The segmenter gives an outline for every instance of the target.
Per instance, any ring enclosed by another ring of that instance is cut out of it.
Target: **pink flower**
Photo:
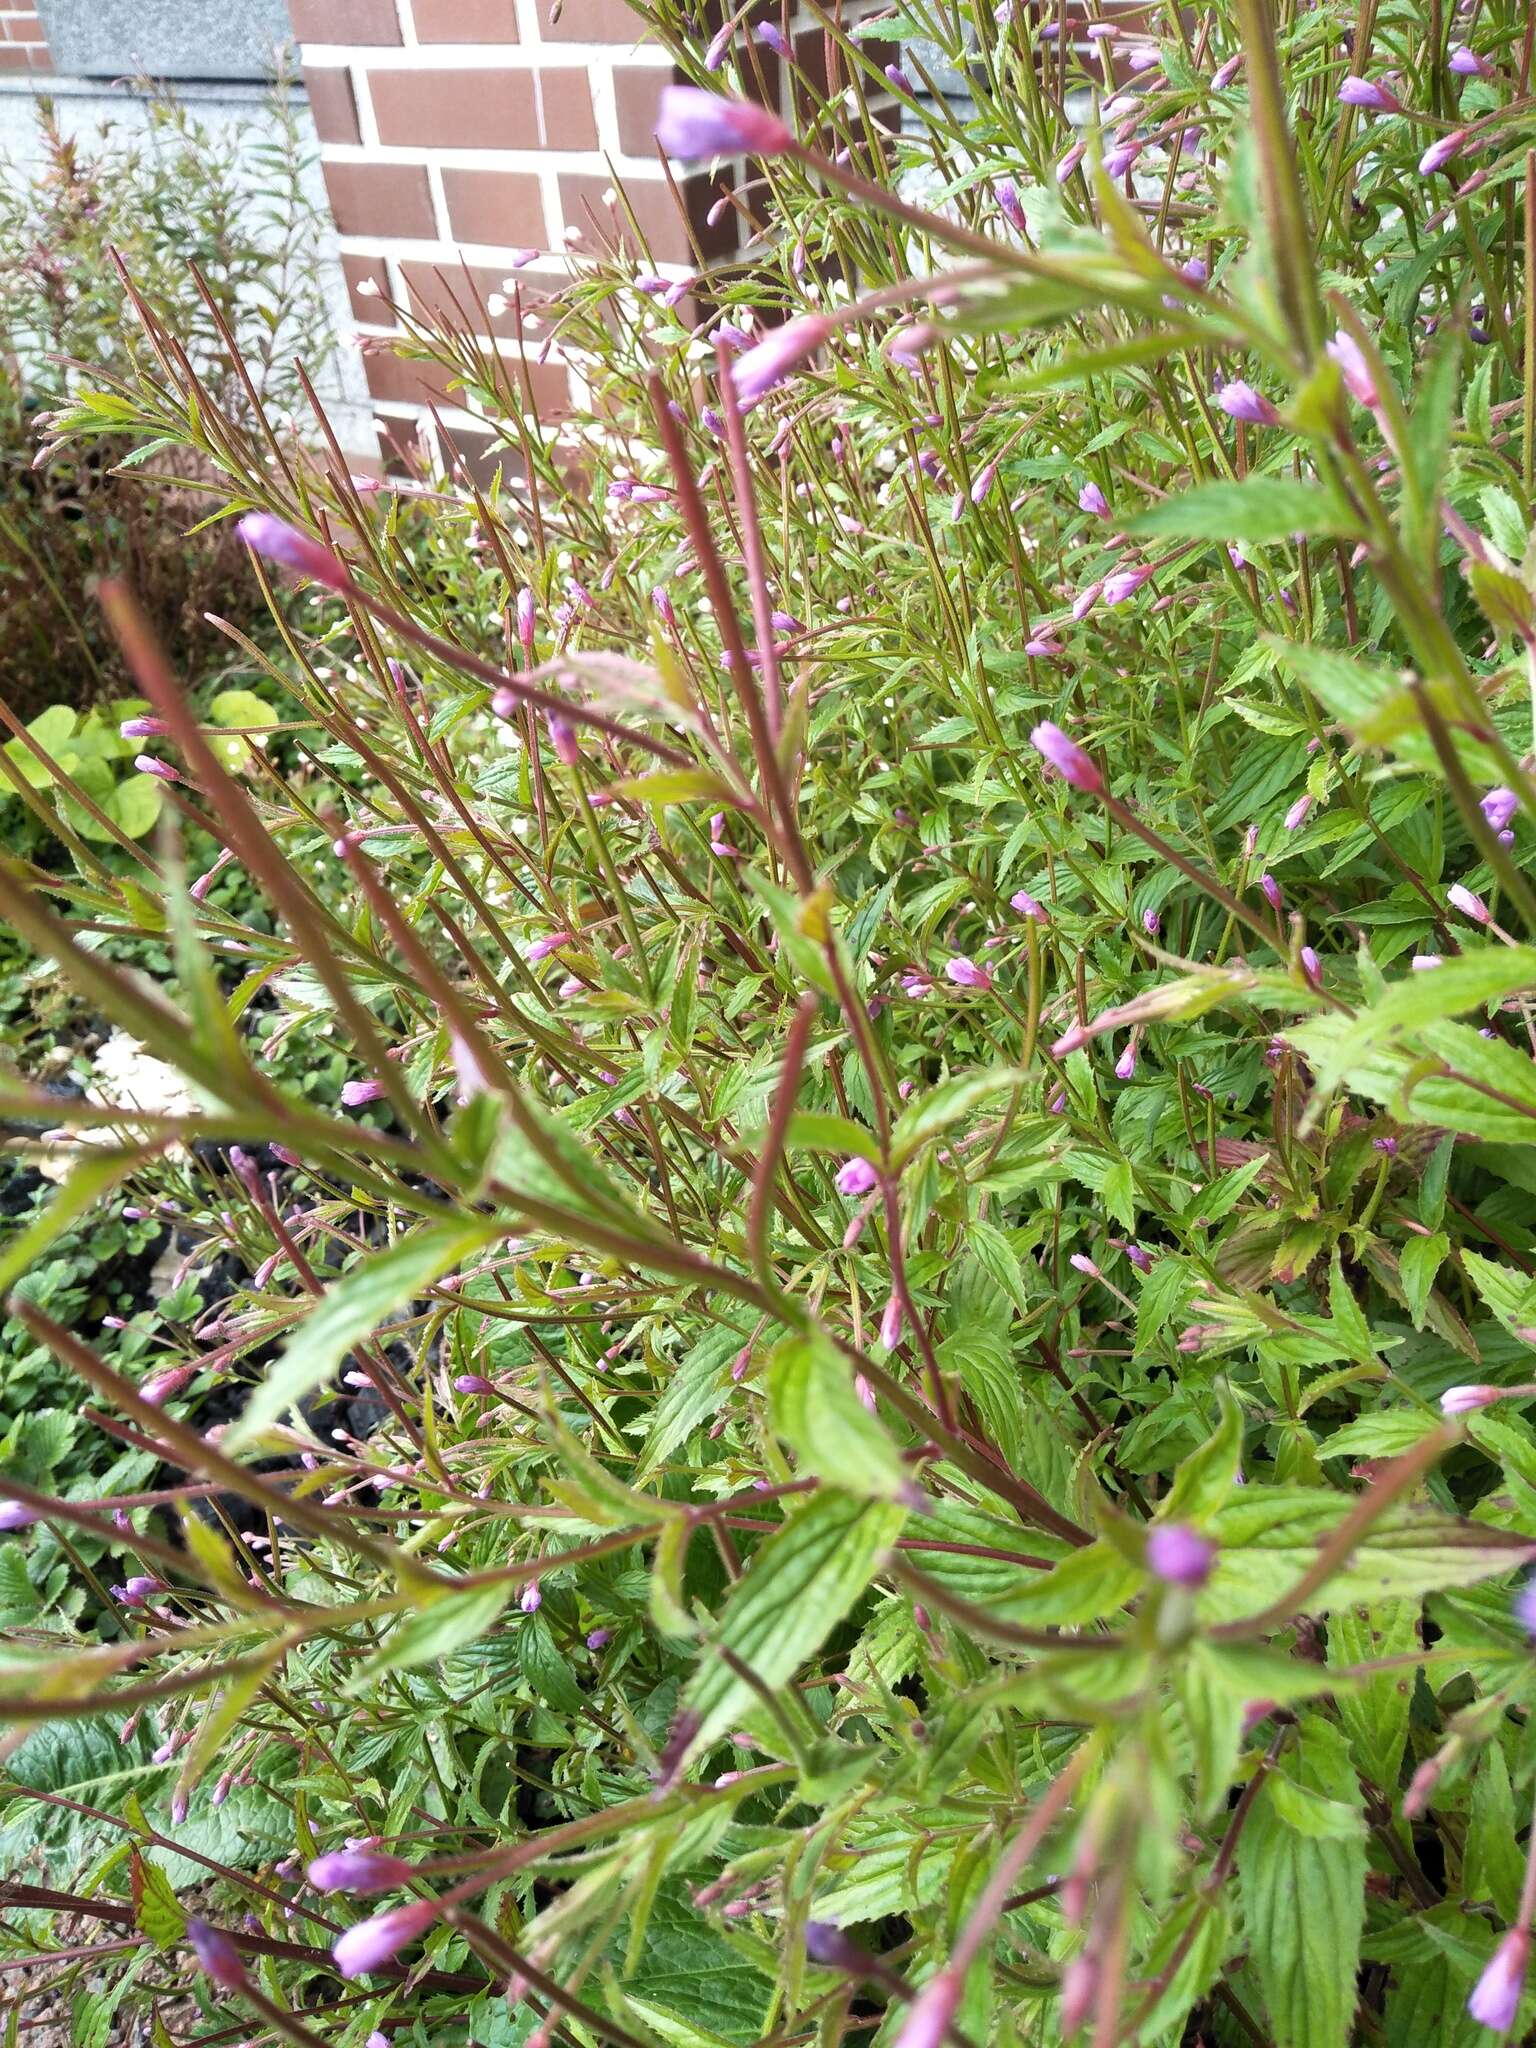
[[[833,324],[823,316],[807,314],[796,317],[773,330],[732,364],[729,371],[739,405],[747,411],[825,343]]]
[[[537,617],[537,607],[534,591],[526,586],[519,591],[516,603],[516,615],[518,635],[526,659],[531,663],[533,654]]]
[[[1458,883],[1451,886],[1447,891],[1447,899],[1450,904],[1476,923],[1486,926],[1490,921],[1490,915],[1485,904],[1475,893]]]
[[[1025,654],[1038,658],[1051,658],[1063,652],[1063,643],[1048,632],[1038,632],[1025,643]]]
[[[186,1924],[187,1935],[199,1968],[221,1989],[238,1990],[244,1986],[247,1974],[237,1947],[226,1933],[195,1917],[189,1917]]]
[[[913,323],[897,330],[889,337],[885,345],[885,352],[890,360],[906,368],[912,368],[937,340],[937,331],[932,325],[925,323]]]
[[[1273,404],[1244,380],[1234,380],[1217,388],[1213,395],[1219,408],[1235,419],[1254,425],[1275,425],[1280,416]]]
[[[411,1880],[415,1873],[414,1866],[400,1858],[367,1848],[354,1848],[326,1853],[310,1861],[306,1873],[309,1884],[321,1892],[343,1892],[358,1896],[365,1896],[399,1888]]]
[[[1090,481],[1080,489],[1077,501],[1079,508],[1086,513],[1101,517],[1108,516],[1110,509],[1109,504],[1100,486],[1096,482]]]
[[[434,1899],[395,1908],[362,1922],[347,1930],[333,1946],[333,1958],[342,1976],[353,1979],[375,1970],[427,1930],[437,1917],[439,1906]]]
[[[1265,872],[1259,878],[1259,887],[1266,900],[1276,912],[1282,911],[1283,903],[1283,893],[1281,887],[1272,875]]]
[[[343,1106],[350,1108],[362,1107],[379,1099],[385,1094],[384,1084],[379,1080],[351,1080],[342,1086],[341,1099]]]
[[[197,1364],[185,1364],[161,1369],[147,1377],[138,1388],[140,1398],[155,1407],[179,1393],[196,1375],[200,1368]]]
[[[1089,755],[1080,748],[1053,722],[1044,721],[1031,731],[1031,743],[1054,770],[1073,787],[1091,794],[1102,794],[1104,786],[1102,776]]]
[[[1283,819],[1283,829],[1289,832],[1295,832],[1304,823],[1313,805],[1314,800],[1310,794],[1304,794],[1289,807]]]
[[[893,1350],[900,1344],[903,1330],[903,1312],[898,1298],[893,1291],[883,1310],[879,1327],[879,1342],[888,1352]]]
[[[1435,954],[1419,954],[1413,956],[1410,963],[1411,971],[1416,972],[1425,972],[1434,970],[1442,965],[1442,956]]]
[[[1391,91],[1375,82],[1352,74],[1343,80],[1338,91],[1339,102],[1344,105],[1382,112],[1400,112],[1403,104]]]
[[[457,1375],[453,1382],[454,1390],[463,1395],[489,1395],[495,1393],[493,1383],[483,1375],[472,1373]]]
[[[164,736],[169,730],[167,723],[161,718],[150,716],[141,716],[121,721],[119,728],[120,737],[126,740]]]
[[[1078,168],[1086,154],[1086,141],[1078,141],[1069,147],[1056,164],[1054,176],[1058,184],[1064,184]]]
[[[1357,402],[1368,409],[1375,409],[1380,403],[1379,396],[1369,364],[1358,342],[1346,330],[1339,330],[1326,345],[1326,354],[1340,366],[1346,388]]]
[[[1048,922],[1048,915],[1038,901],[1021,888],[1010,899],[1010,906],[1026,919],[1042,923]]]
[[[172,783],[180,783],[183,778],[173,766],[147,754],[135,757],[134,766],[139,773],[155,779]]]
[[[530,964],[537,964],[566,945],[574,943],[574,934],[568,931],[560,931],[539,937],[530,943],[525,954],[525,960]]]
[[[1116,572],[1104,580],[1102,594],[1104,604],[1114,606],[1126,601],[1156,572],[1152,567],[1144,565],[1136,568]]]
[[[30,1526],[40,1519],[39,1514],[18,1501],[0,1501],[0,1534],[17,1531]]]
[[[1149,1531],[1146,1539],[1145,1560],[1148,1570],[1166,1584],[1195,1589],[1206,1583],[1215,1555],[1215,1546],[1188,1525],[1172,1522],[1154,1525]]]
[[[1467,2000],[1467,2011],[1478,2023],[1500,2033],[1506,2033],[1512,2029],[1517,2019],[1528,1961],[1530,1936],[1522,1927],[1506,1932]]]
[[[683,85],[669,85],[662,90],[654,135],[663,152],[682,161],[697,161],[719,156],[750,154],[766,157],[783,153],[794,140],[788,127],[766,108]]]
[[[928,1981],[909,2006],[894,2042],[894,2048],[942,2048],[959,2004],[964,1982],[964,1974],[942,1970]]]
[[[1513,790],[1500,786],[1489,791],[1481,801],[1480,807],[1488,823],[1493,830],[1501,833],[1508,828],[1519,807],[1519,799]]]
[[[991,975],[966,956],[955,956],[946,963],[944,971],[947,977],[958,986],[978,990],[990,990],[993,984]]]
[[[869,1161],[861,1157],[852,1157],[840,1168],[835,1178],[835,1184],[839,1193],[846,1196],[857,1197],[868,1193],[877,1185],[878,1177],[876,1170]]]
[[[1495,76],[1494,67],[1485,59],[1465,45],[1456,45],[1449,54],[1448,63],[1449,70],[1458,76],[1479,76],[1487,78]]]
[[[1114,1071],[1117,1078],[1127,1082],[1134,1078],[1137,1064],[1137,1048],[1133,1037],[1116,1061]]]
[[[352,579],[346,568],[327,548],[283,521],[265,513],[253,513],[241,518],[237,530],[240,537],[253,551],[305,575],[312,581],[339,591],[350,589]]]
[[[573,725],[567,719],[553,712],[546,714],[546,722],[551,744],[557,759],[566,766],[576,766],[581,760],[580,748]]]
[[[519,1603],[521,1610],[526,1613],[536,1612],[542,1606],[543,1596],[540,1586],[535,1582],[531,1582],[523,1588]]]
[[[1504,1390],[1496,1386],[1473,1383],[1453,1386],[1445,1390],[1438,1399],[1442,1413],[1451,1416],[1476,1411],[1493,1404],[1504,1397]]]
[[[1312,988],[1320,988],[1322,984],[1320,959],[1315,949],[1309,945],[1305,945],[1300,948],[1299,959],[1305,976]]]
[[[789,54],[789,45],[781,30],[768,21],[758,25],[755,30],[756,39],[781,58],[787,58]]]
[[[989,496],[997,478],[997,463],[991,462],[984,466],[974,477],[969,494],[972,503],[979,506]]]
[[[1096,603],[1104,587],[1103,580],[1099,579],[1092,582],[1083,589],[1074,600],[1071,609],[1071,617],[1078,622],[1088,614]]]
[[[1011,227],[1022,233],[1026,228],[1026,218],[1015,181],[1010,178],[1002,178],[994,185],[994,195],[1000,211]]]
[[[1420,175],[1427,177],[1439,171],[1462,151],[1468,141],[1466,130],[1457,130],[1437,139],[1425,151],[1419,160],[1418,169]]]
[[[1243,54],[1239,52],[1225,61],[1212,76],[1211,85],[1213,90],[1222,90],[1231,84],[1243,62]]]

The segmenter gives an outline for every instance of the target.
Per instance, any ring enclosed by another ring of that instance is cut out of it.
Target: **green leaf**
[[[727,1369],[742,1348],[738,1335],[727,1327],[711,1329],[670,1372],[661,1398],[653,1412],[650,1429],[633,1477],[637,1487],[664,1464],[705,1418],[717,1414],[728,1383]]]
[[[476,1588],[441,1598],[407,1616],[389,1635],[364,1668],[362,1676],[388,1670],[410,1670],[448,1656],[488,1632],[507,1605],[513,1589],[507,1584]]]
[[[1464,1248],[1460,1262],[1481,1298],[1503,1326],[1526,1343],[1531,1340],[1522,1334],[1536,1324],[1536,1279],[1515,1271],[1479,1253]]]
[[[832,1491],[819,1492],[764,1543],[727,1602],[719,1639],[769,1687],[784,1685],[859,1598],[901,1530],[908,1512],[897,1503],[867,1501]],[[684,1709],[697,1718],[689,1752],[706,1747],[757,1702],[757,1692],[722,1659],[706,1656],[684,1695]]]
[[[1160,1520],[1199,1522],[1229,1500],[1240,1468],[1243,1443],[1243,1414],[1225,1383],[1218,1385],[1219,1422],[1213,1436],[1179,1464],[1166,1502],[1159,1511]]]
[[[1476,1583],[1514,1568],[1532,1554],[1533,1546],[1522,1539],[1412,1501],[1398,1501],[1382,1511],[1348,1559],[1319,1592],[1308,1597],[1308,1611],[1317,1613]],[[1199,1612],[1213,1622],[1234,1620],[1259,1611],[1290,1588],[1313,1563],[1317,1548],[1354,1505],[1349,1496],[1297,1485],[1249,1489],[1223,1509],[1207,1527],[1221,1547],[1208,1584],[1199,1597]]]
[[[790,1118],[785,1141],[791,1149],[805,1149],[841,1156],[859,1156],[875,1164],[879,1158],[879,1142],[874,1132],[849,1118],[821,1112],[797,1112]]]
[[[899,1167],[921,1144],[948,1128],[978,1105],[1023,1084],[1028,1077],[1023,1069],[1005,1067],[950,1077],[907,1106],[895,1125],[892,1136],[892,1158]]]
[[[1300,1752],[1289,1764],[1271,1770],[1256,1798],[1238,1844],[1237,1865],[1252,1963],[1263,1994],[1275,2048],[1349,2048],[1352,2032],[1367,1862],[1360,1795],[1343,1737],[1329,1723],[1310,1715],[1302,1720]],[[1353,1831],[1301,1832],[1293,1820],[1336,1811],[1353,1821]]]
[[[134,1849],[130,1862],[131,1893],[135,1925],[161,1952],[170,1950],[185,1940],[186,1920],[166,1873]]]
[[[464,1257],[499,1234],[495,1226],[479,1220],[425,1224],[384,1252],[367,1256],[332,1286],[286,1346],[281,1357],[254,1390],[242,1416],[225,1436],[225,1450],[246,1448],[336,1371],[346,1356],[388,1317],[456,1266]]]
[[[263,729],[277,724],[277,715],[269,704],[250,690],[236,688],[217,693],[209,708],[209,721],[220,727]],[[260,742],[252,738],[208,734],[208,743],[228,772],[239,773],[248,766]]]
[[[892,1438],[855,1392],[852,1367],[826,1335],[817,1329],[809,1338],[787,1338],[774,1352],[768,1372],[769,1415],[774,1432],[793,1449],[801,1475],[813,1474],[852,1494],[884,1499],[899,1499],[913,1488]]]
[[[1309,536],[1347,534],[1357,531],[1356,519],[1325,488],[1283,476],[1251,476],[1239,482],[1211,482],[1160,502],[1130,521],[1131,534],[1227,542],[1246,541],[1257,544],[1289,541],[1294,534]]]
[[[1449,1238],[1444,1232],[1436,1231],[1427,1236],[1410,1238],[1399,1252],[1399,1272],[1405,1297],[1415,1328],[1423,1330],[1426,1306],[1438,1272],[1450,1250]]]
[[[518,1631],[518,1647],[521,1669],[537,1697],[554,1711],[571,1714],[580,1713],[584,1703],[582,1691],[569,1664],[557,1645],[550,1624],[541,1609],[527,1616]]]

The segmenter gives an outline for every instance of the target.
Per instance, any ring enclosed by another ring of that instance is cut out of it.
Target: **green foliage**
[[[152,354],[106,365],[57,423],[66,449],[127,432],[198,452],[212,510],[254,508],[341,546],[253,688],[186,698],[139,652],[136,678],[225,865],[169,804],[140,852],[75,833],[61,774],[17,765],[58,845],[0,869],[0,910],[33,958],[191,1085],[173,1111],[40,1100],[30,1042],[0,1087],[24,1160],[51,1123],[110,1128],[120,1152],[14,1228],[16,1381],[0,1483],[70,1504],[0,1543],[0,1717],[14,1725],[2,1867],[66,1893],[17,1939],[59,1944],[72,1899],[106,1900],[148,1945],[78,1988],[81,2034],[108,2039],[193,1910],[242,1944],[250,1981],[201,1985],[211,2026],[444,2044],[938,2041],[1150,2047],[1474,2040],[1465,2000],[1523,1910],[1536,1756],[1528,1567],[1536,1554],[1533,753],[1532,441],[1519,187],[1530,135],[1512,7],[1455,18],[1487,69],[1456,68],[1440,12],[1219,5],[1105,93],[1088,53],[976,0],[916,1],[818,44],[837,76],[796,99],[800,151],[761,162],[753,252],[674,304],[623,248],[579,255],[546,318],[592,401],[567,423],[530,424],[472,335],[409,321],[401,350],[443,368],[516,456],[522,483],[358,495],[270,417],[282,463],[247,460],[227,391],[204,401]],[[373,1907],[307,1887],[304,1866],[363,1838],[414,1867],[412,1945],[338,1998],[334,1936]],[[93,1233],[124,1229],[124,1203],[175,1232],[158,1302],[91,1297]],[[743,334],[789,311],[832,323],[731,432]],[[758,46],[738,24],[713,72],[693,6],[653,0],[661,45],[701,85],[752,84]],[[47,712],[50,759],[92,760],[89,722]],[[1340,104],[1346,74],[1390,79],[1408,113]],[[1448,181],[1417,163],[1453,122],[1472,129]],[[1075,166],[1062,110],[1092,96],[1100,126]],[[967,107],[919,91],[940,59],[965,71]]]

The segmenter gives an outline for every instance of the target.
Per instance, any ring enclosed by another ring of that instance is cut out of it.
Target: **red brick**
[[[546,225],[540,181],[534,173],[468,170],[444,169],[443,179],[449,217],[448,232],[453,240],[509,248],[546,246]]]
[[[7,32],[11,41],[27,45],[41,45],[46,41],[41,23],[35,18],[13,19],[7,23]]]
[[[490,311],[488,301],[497,296],[511,301],[513,295],[505,291],[506,266],[470,265],[467,279],[464,265],[406,262],[400,265],[411,310],[419,316],[504,340],[518,340],[521,328],[512,302],[502,314]],[[525,313],[537,313],[545,306],[558,279],[531,271],[517,274],[521,288],[520,301]]]
[[[458,475],[462,467],[479,490],[489,493],[498,478],[515,483],[522,480],[526,472],[520,449],[517,445],[510,446],[492,435],[472,432],[456,427],[450,431],[444,428],[444,435],[448,445],[445,465],[451,474]]]
[[[435,362],[410,361],[388,348],[364,353],[368,388],[375,400],[387,403],[463,406],[466,394],[457,386],[458,373]],[[570,398],[566,371],[562,364],[539,364],[503,357],[505,380],[501,401],[521,411],[529,409],[528,387],[532,388],[532,410],[545,419],[564,409]]]
[[[562,42],[613,43],[631,46],[638,44],[647,31],[642,16],[624,0],[563,0],[557,19],[551,20],[552,9],[560,0],[538,0],[537,12],[541,34],[545,41]]]
[[[381,143],[392,146],[439,148],[537,148],[539,144],[531,73],[504,69],[449,70],[371,71],[369,81]]]
[[[698,260],[686,227],[690,218],[707,254],[710,247],[703,217],[718,194],[714,181],[706,177],[692,177],[678,184],[683,205],[665,182],[629,178],[621,184],[619,201],[610,208],[602,196],[613,187],[612,181],[594,174],[561,172],[559,179],[562,212],[566,224],[582,231],[581,249],[589,254],[621,248],[637,253],[645,252],[656,262],[692,263]]]
[[[620,64],[614,69],[614,85],[620,148],[625,154],[649,159],[657,156],[654,129],[661,90],[677,76],[671,69]]]
[[[437,239],[437,226],[426,169],[421,166],[326,162],[324,172],[337,228],[340,234],[409,239]]]
[[[437,363],[404,359],[387,346],[379,351],[364,350],[364,362],[369,393],[377,400],[405,404],[459,404],[461,400],[460,392],[448,390],[454,374]]]
[[[301,41],[345,45],[399,46],[402,42],[395,0],[288,0],[294,35]]]
[[[23,71],[29,68],[29,58],[27,48],[9,44],[0,44],[0,71]]]
[[[349,294],[353,315],[360,323],[377,326],[392,326],[395,320],[387,301],[391,289],[387,266],[383,258],[348,254],[342,254],[341,263]],[[377,292],[371,295],[363,293],[360,288],[367,281],[377,286]]]
[[[303,74],[319,139],[324,143],[359,144],[361,136],[350,71],[344,67],[306,67]]]
[[[480,43],[510,43],[518,41],[515,0],[412,0],[417,38],[422,44]]]
[[[542,146],[551,150],[588,150],[596,147],[598,138],[589,76],[585,67],[543,68],[534,74],[542,121]]]

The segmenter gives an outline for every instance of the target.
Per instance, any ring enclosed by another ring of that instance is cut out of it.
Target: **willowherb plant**
[[[526,473],[487,496],[456,476],[365,488],[274,432],[234,433],[166,348],[109,400],[206,453],[262,576],[308,580],[281,662],[246,651],[303,706],[291,754],[214,745],[121,587],[102,596],[149,706],[146,746],[180,833],[51,871],[0,865],[0,911],[94,1006],[186,1077],[196,1114],[49,1105],[87,1144],[54,1211],[0,1258],[8,1287],[94,1202],[166,1212],[190,1305],[146,1310],[139,1378],[22,1298],[14,1311],[89,1390],[91,1422],[130,1460],[87,1499],[5,1477],[3,1581],[35,1602],[5,1659],[16,1946],[72,1985],[85,1964],[48,1915],[101,1911],[131,1961],[80,1993],[103,2028],[193,1958],[210,2020],[299,2042],[784,2043],[1412,2041],[1519,2032],[1530,1921],[1536,1436],[1532,1432],[1532,681],[1529,25],[1514,8],[1271,11],[1255,0],[1073,41],[1023,7],[928,0],[854,29],[819,11],[821,82],[794,68],[794,123],[757,102],[769,16],[704,35],[689,8],[657,2],[658,27],[696,80],[665,97],[657,133],[674,158],[750,157],[759,239],[737,269],[671,280],[621,254],[587,260],[540,316],[586,375],[592,411],[541,429],[477,328],[410,333],[504,432]],[[292,1072],[320,1039],[352,1062],[335,1102]],[[930,91],[940,59],[964,73],[969,112]]]

